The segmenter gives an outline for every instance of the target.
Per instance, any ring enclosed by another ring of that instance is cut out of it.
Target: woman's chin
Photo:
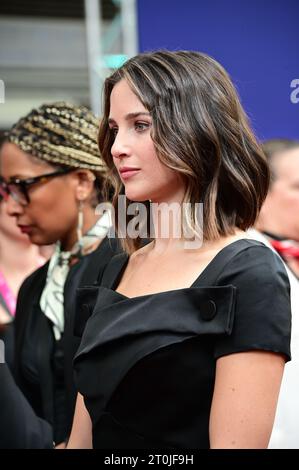
[[[148,194],[143,193],[145,192],[140,192],[126,191],[125,196],[126,194],[127,199],[128,199],[133,202],[145,202],[149,200]]]
[[[53,243],[50,239],[49,241],[49,237],[42,235],[44,234],[36,233],[33,232],[29,234],[28,237],[31,243],[36,245],[39,246],[49,245]]]

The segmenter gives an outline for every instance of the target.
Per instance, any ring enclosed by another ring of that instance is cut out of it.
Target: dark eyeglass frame
[[[30,203],[30,198],[28,192],[28,188],[38,183],[46,183],[50,179],[56,177],[62,176],[72,172],[77,171],[73,168],[66,168],[57,171],[45,174],[40,175],[33,177],[24,179],[14,178],[6,182],[2,176],[0,176],[0,197],[7,199],[10,194],[18,203],[22,205],[26,205]],[[26,200],[26,204],[25,204],[18,200],[18,198],[11,189],[11,186],[18,186]]]

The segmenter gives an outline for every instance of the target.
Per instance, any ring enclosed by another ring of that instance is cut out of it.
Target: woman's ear
[[[78,200],[87,200],[92,193],[94,188],[94,182],[96,178],[94,174],[89,170],[86,170],[82,169],[75,172],[75,173],[77,180],[76,191],[76,195]]]

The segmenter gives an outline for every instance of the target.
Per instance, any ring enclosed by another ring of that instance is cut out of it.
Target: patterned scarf
[[[82,237],[80,241],[75,244],[71,251],[61,251],[60,241],[56,243],[55,251],[50,260],[47,275],[46,283],[40,299],[40,305],[41,309],[46,316],[52,322],[54,335],[56,340],[60,339],[64,330],[64,285],[71,265],[82,257],[90,253],[96,249],[100,241],[106,236],[111,225],[110,214],[106,212],[88,232]]]

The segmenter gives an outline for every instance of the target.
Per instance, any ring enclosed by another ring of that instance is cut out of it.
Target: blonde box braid
[[[27,115],[19,120],[6,135],[6,139],[10,142],[15,144],[26,153],[55,165],[60,165],[64,167],[88,169],[94,172],[98,179],[101,181],[106,174],[106,166],[100,156],[97,143],[97,136],[99,124],[97,118],[86,108],[82,106],[77,106],[64,102],[57,102],[52,104],[45,104],[36,109],[34,109]]]

